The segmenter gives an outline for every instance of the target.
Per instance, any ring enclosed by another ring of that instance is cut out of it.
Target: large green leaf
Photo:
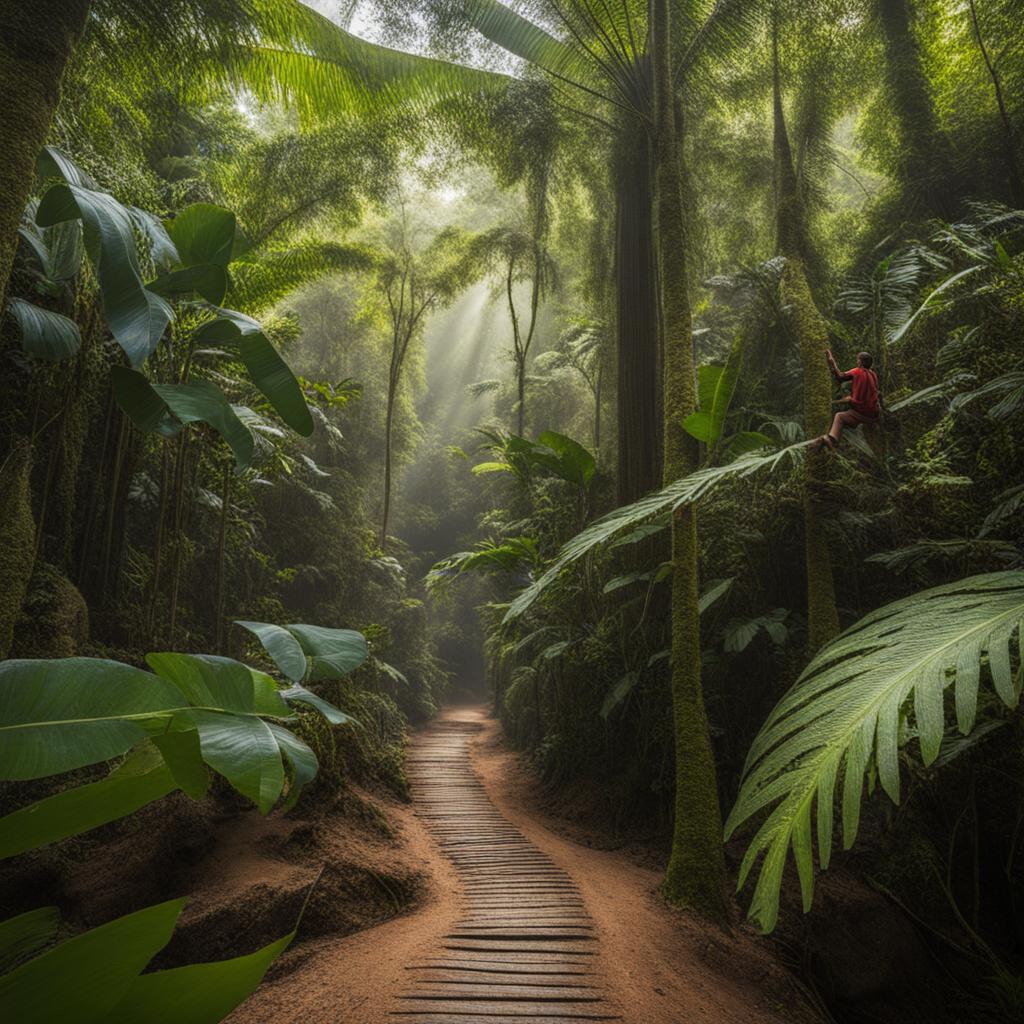
[[[593,455],[572,438],[552,431],[546,431],[538,436],[538,443],[556,454],[556,459],[547,458],[545,452],[534,453],[533,458],[553,471],[563,479],[582,487],[587,485],[596,470],[596,462]]]
[[[128,211],[110,195],[75,184],[54,185],[41,200],[36,216],[37,223],[43,228],[74,219],[82,219],[87,250],[96,268],[107,322],[115,338],[128,355],[133,366],[139,367],[155,349],[174,313],[165,301],[145,288],[138,262],[132,217]]]
[[[213,264],[203,264],[165,272],[147,284],[147,289],[162,296],[172,296],[196,293],[214,305],[219,305],[224,299],[229,283],[227,271],[223,267]]]
[[[123,764],[101,781],[69,789],[15,811],[0,818],[0,858],[10,857],[89,830],[125,816],[177,789],[178,783],[156,748],[147,742],[134,751]]]
[[[367,642],[362,633],[353,630],[329,628],[304,624],[288,624],[285,628],[296,638],[306,655],[312,659],[310,679],[319,680],[340,678],[351,673],[361,665],[368,655]]]
[[[283,754],[291,768],[291,780],[287,798],[282,807],[283,812],[289,810],[296,802],[303,788],[316,777],[319,767],[315,753],[307,744],[289,731],[278,724],[273,722],[268,724]]]
[[[184,706],[184,697],[170,682],[131,666],[103,659],[72,658],[55,660],[13,660],[0,663],[0,780],[27,780],[55,774],[116,757],[146,737],[143,724]]]
[[[38,307],[20,298],[10,298],[8,307],[20,328],[24,350],[33,357],[49,361],[57,361],[76,355],[82,342],[78,326],[74,321],[58,313]]]
[[[56,937],[60,923],[60,916],[58,908],[50,906],[39,908],[0,922],[0,975],[6,974],[20,962],[50,943]]]
[[[231,260],[237,225],[235,214],[222,207],[206,203],[195,203],[184,208],[172,219],[165,222],[166,229],[177,250],[182,266],[186,268],[212,264],[225,270]]]
[[[306,655],[299,643],[287,630],[274,624],[250,621],[236,620],[235,624],[253,633],[285,677],[297,683],[304,679],[308,668]]]
[[[733,397],[738,379],[738,370],[731,366],[704,365],[698,369],[698,392],[699,410],[683,420],[683,428],[696,439],[708,444],[714,444],[721,438],[726,416]]]
[[[332,725],[357,724],[356,720],[322,698],[296,682],[289,688],[281,693],[282,697],[291,704],[302,704],[317,709]]]
[[[196,380],[189,384],[167,385],[150,383],[140,371],[115,366],[112,370],[112,382],[118,402],[139,429],[146,433],[157,429],[170,433],[171,416],[179,423],[205,422],[214,428],[232,448],[238,470],[248,468],[255,448],[252,434],[239,417],[220,389],[209,380]]]
[[[32,959],[0,978],[0,1018],[19,1024],[53,1024],[58,1021],[91,1024],[109,1020],[108,1015],[125,996],[150,959],[168,943],[185,900],[174,900],[120,918],[68,940]]]
[[[752,840],[740,869],[741,886],[760,855],[764,855],[749,913],[765,930],[772,930],[777,918],[780,888],[788,851],[792,847],[807,910],[813,893],[812,809],[816,808],[819,867],[827,868],[831,851],[836,780],[842,778],[842,827],[845,847],[850,848],[857,834],[865,772],[873,759],[883,788],[895,802],[899,800],[899,746],[904,724],[913,719],[924,763],[931,764],[938,755],[944,732],[944,692],[953,686],[956,720],[965,735],[974,725],[983,657],[995,690],[1007,707],[1017,706],[1020,680],[1011,671],[1009,640],[1024,627],[1024,571],[1007,571],[970,578],[913,595],[870,613],[821,650],[768,718],[749,751],[740,793],[725,828],[727,836],[750,818],[772,808]]]
[[[251,954],[228,960],[192,965],[144,974],[134,979],[125,995],[104,1020],[104,1024],[216,1024],[256,990],[273,960],[285,950],[295,936],[294,932]]]
[[[268,814],[281,795],[284,784],[284,772],[279,745],[269,726],[258,717],[201,710],[195,710],[188,714],[198,729],[203,758],[213,769],[221,774],[241,793],[256,803],[261,813]]]
[[[196,341],[204,345],[225,345],[236,349],[254,383],[267,398],[286,423],[300,435],[309,436],[313,430],[312,416],[297,381],[288,366],[268,339],[257,321],[236,311],[218,310],[218,318],[200,328],[196,334]]]
[[[662,490],[619,508],[597,520],[563,545],[552,565],[537,579],[522,591],[510,605],[504,621],[509,622],[522,615],[547,588],[555,582],[566,568],[595,550],[610,543],[626,530],[637,530],[659,515],[697,501],[726,482],[773,470],[801,460],[811,442],[802,442],[768,454],[747,454],[726,465],[701,469],[674,482]]]
[[[231,659],[212,655],[192,655],[174,652],[147,654],[146,660],[156,673],[174,684],[195,707],[220,709],[247,714],[263,714],[286,717],[291,713],[268,677],[253,673],[249,667]]]

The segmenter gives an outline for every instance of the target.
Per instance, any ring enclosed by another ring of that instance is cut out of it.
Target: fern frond
[[[663,489],[626,506],[617,509],[593,523],[565,544],[548,570],[522,591],[510,605],[504,621],[508,622],[522,615],[550,585],[554,583],[565,569],[591,552],[609,543],[625,530],[634,529],[663,513],[697,501],[725,482],[778,468],[801,460],[812,442],[802,442],[768,454],[749,453],[726,465],[705,468],[680,479]]]
[[[741,865],[738,885],[742,886],[758,858],[764,854],[749,913],[768,932],[776,924],[783,871],[791,847],[798,870],[805,911],[810,907],[813,891],[812,811],[815,807],[820,869],[827,868],[832,850],[834,797],[837,781],[842,776],[842,829],[845,849],[851,846],[857,834],[865,773],[873,759],[884,791],[899,802],[899,748],[907,717],[913,717],[924,764],[931,764],[939,753],[944,731],[944,691],[953,685],[956,722],[964,735],[974,727],[983,655],[987,656],[993,687],[1005,705],[1012,708],[1018,704],[1020,679],[1011,669],[1010,639],[1024,627],[1024,572],[1015,570],[977,576],[915,594],[870,613],[821,650],[769,717],[749,751],[739,796],[726,824],[726,838],[749,819],[771,808],[752,840]]]

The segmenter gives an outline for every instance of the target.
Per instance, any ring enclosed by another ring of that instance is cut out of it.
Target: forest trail
[[[789,975],[745,926],[722,932],[668,908],[658,894],[661,870],[639,865],[622,851],[591,847],[591,839],[538,806],[536,777],[523,756],[507,747],[498,724],[482,705],[450,707],[414,735],[406,757],[414,803],[396,814],[404,850],[416,858],[429,882],[425,901],[412,912],[344,937],[311,937],[296,947],[294,968],[269,980],[230,1017],[231,1024],[538,1024],[615,1020],[636,1024],[807,1024],[817,1020]]]
[[[432,956],[410,966],[412,978],[391,1012],[397,1020],[420,1024],[463,1024],[472,1020],[490,1024],[563,1024],[575,1021],[619,1020],[604,998],[601,947],[575,881],[506,819],[490,799],[471,761],[470,740],[483,729],[482,712],[475,709],[450,711],[415,742],[408,758],[408,771],[416,810],[456,868],[463,895],[463,914]]]

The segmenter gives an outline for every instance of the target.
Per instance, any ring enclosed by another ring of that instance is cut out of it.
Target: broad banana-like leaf
[[[332,725],[359,724],[356,720],[314,693],[297,683],[281,693],[282,697],[291,704],[303,704],[318,710]]]
[[[196,707],[286,718],[291,712],[270,678],[264,674],[253,672],[248,666],[229,658],[210,655],[192,655],[174,652],[147,654],[146,661],[157,674],[173,683],[187,698],[190,704]]]
[[[988,672],[998,697],[1010,708],[1018,704],[1020,677],[1011,671],[1010,639],[1024,628],[1024,571],[1013,570],[972,577],[910,596],[871,612],[820,651],[766,721],[749,752],[739,796],[726,824],[727,837],[746,821],[770,808],[749,846],[741,866],[739,885],[764,854],[749,913],[768,932],[777,921],[781,882],[789,850],[794,853],[806,911],[813,897],[812,810],[816,810],[819,867],[828,867],[833,840],[833,809],[837,779],[842,778],[841,806],[844,846],[849,849],[857,834],[865,773],[873,760],[883,790],[898,802],[900,786],[898,754],[902,721],[913,720],[924,764],[932,764],[939,752],[945,725],[944,694],[951,686],[957,724],[964,735],[974,727],[983,659],[987,656]]]
[[[0,975],[6,974],[20,962],[50,943],[56,937],[60,923],[60,916],[58,908],[51,906],[32,910],[0,923]]]
[[[0,978],[0,1018],[20,1024],[52,1024],[56,1021],[73,1021],[77,1024],[99,1024],[110,1019],[108,1015],[126,995],[151,958],[168,943],[185,900],[179,898],[120,918],[70,939],[30,960]]]
[[[81,347],[81,338],[78,326],[74,321],[58,313],[43,309],[19,298],[10,298],[8,307],[19,327],[25,352],[33,357],[48,361],[58,361],[75,355]]]
[[[236,311],[219,309],[217,319],[201,327],[196,333],[197,344],[230,346],[237,351],[253,382],[266,397],[287,424],[302,436],[309,436],[313,430],[313,420],[302,391],[290,369],[266,336],[259,322]]]
[[[699,411],[693,413],[683,421],[683,428],[697,440],[713,445],[721,438],[726,416],[733,397],[738,379],[737,367],[729,366],[705,365],[698,368],[698,393]]]
[[[509,606],[503,621],[509,622],[522,615],[547,588],[554,583],[566,568],[591,552],[612,542],[626,530],[635,531],[652,519],[674,509],[697,501],[724,483],[801,461],[811,442],[802,442],[767,454],[752,453],[740,457],[727,465],[702,469],[678,480],[661,490],[615,510],[594,522],[564,545],[550,567],[537,579],[522,591]]]
[[[228,273],[226,269],[214,264],[203,264],[190,267],[168,271],[147,284],[147,289],[157,294],[165,296],[186,295],[195,292],[214,305],[218,305],[223,301],[229,285]]]
[[[114,367],[110,373],[117,402],[142,432],[158,431],[171,432],[170,422],[176,421],[181,424],[204,422],[213,427],[231,447],[239,471],[249,467],[255,446],[252,434],[238,416],[220,389],[208,380],[196,380],[189,384],[171,385],[151,384],[141,372],[124,367]]]
[[[8,814],[0,818],[0,859],[10,857],[92,829],[128,815],[179,788],[174,776],[155,746],[144,742],[116,769],[102,781],[69,789]]]
[[[213,769],[221,774],[242,794],[252,800],[263,814],[267,814],[281,796],[285,780],[280,748],[268,724],[258,717],[251,715],[228,714],[210,710],[192,710],[187,714],[198,729],[203,758]]]
[[[56,660],[12,660],[0,663],[0,780],[27,780],[64,772],[117,757],[146,738],[145,724],[162,719],[169,720],[185,703],[181,693],[167,680],[130,666],[103,659],[73,658]]]
[[[37,225],[45,227],[76,219],[82,220],[87,251],[96,268],[107,322],[115,338],[127,354],[133,366],[139,367],[155,349],[174,313],[164,300],[145,288],[138,262],[132,216],[112,195],[71,183],[51,187],[41,201],[36,216]]]
[[[187,268],[204,265],[214,265],[226,269],[232,258],[237,225],[235,214],[222,207],[206,203],[195,203],[184,208],[172,219],[165,221],[165,227],[177,251],[182,266]]]
[[[318,761],[314,752],[309,746],[292,733],[278,724],[271,722],[269,726],[283,754],[291,768],[291,781],[287,797],[282,807],[283,812],[292,808],[305,785],[314,779],[318,771]]]
[[[240,620],[236,620],[235,624],[253,633],[284,676],[295,683],[301,682],[305,678],[308,668],[306,655],[299,643],[292,634],[282,627],[268,623]]]
[[[295,931],[251,954],[227,960],[191,965],[143,974],[134,979],[125,995],[104,1019],[105,1024],[218,1024],[256,990],[274,959],[283,952],[295,937]]]
[[[305,653],[312,661],[309,678],[314,681],[340,678],[356,670],[365,660],[368,655],[368,646],[363,634],[354,630],[329,628],[304,624],[288,624],[285,628],[296,638]]]

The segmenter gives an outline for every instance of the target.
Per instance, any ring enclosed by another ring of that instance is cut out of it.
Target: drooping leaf
[[[740,886],[763,853],[750,913],[767,932],[775,926],[783,873],[789,848],[805,867],[800,873],[806,907],[810,905],[812,874],[806,869],[812,855],[809,819],[816,805],[819,861],[822,870],[829,864],[832,840],[832,811],[837,778],[845,779],[841,798],[844,845],[848,848],[856,838],[865,771],[873,761],[884,791],[898,802],[900,785],[898,751],[903,717],[912,717],[925,765],[935,760],[944,738],[943,692],[952,685],[957,723],[965,735],[974,725],[983,657],[986,653],[994,690],[1008,707],[1016,706],[1019,696],[1009,657],[1009,640],[1024,627],[1024,572],[1014,570],[973,577],[907,597],[870,613],[821,650],[766,721],[749,752],[739,796],[726,824],[726,836],[753,817],[769,811],[749,845],[740,870]]]
[[[357,669],[365,660],[368,654],[367,642],[362,633],[352,630],[331,628],[302,624],[288,624],[285,628],[296,638],[306,655],[313,660],[309,678],[314,681],[339,678],[349,674]]]
[[[174,313],[165,301],[145,288],[138,262],[132,218],[128,211],[110,195],[74,184],[54,185],[41,200],[36,217],[37,223],[43,228],[74,219],[82,220],[87,250],[97,271],[106,319],[112,333],[135,367],[140,366],[155,349]]]
[[[553,451],[556,456],[555,460],[547,457],[545,453],[535,451],[531,454],[534,459],[553,471],[563,479],[582,487],[586,487],[596,470],[596,462],[593,455],[572,438],[552,431],[545,431],[537,437],[539,444]]]
[[[194,710],[189,713],[189,718],[198,728],[203,759],[216,771],[222,775],[243,795],[252,800],[263,814],[269,813],[281,795],[284,784],[284,772],[279,745],[268,724],[256,716],[221,713],[214,711]]]
[[[141,432],[146,433],[158,430],[167,434],[172,433],[177,427],[171,415],[166,403],[154,389],[143,373],[129,368],[115,365],[110,370],[112,388],[118,404]]]
[[[218,309],[218,318],[200,328],[196,333],[197,343],[222,345],[236,349],[254,383],[265,396],[286,423],[303,437],[313,433],[313,420],[304,396],[291,370],[268,339],[259,323],[241,313]]]
[[[308,667],[306,656],[298,641],[284,628],[270,623],[236,620],[235,624],[253,633],[285,677],[296,683],[301,682],[305,677]]]
[[[358,724],[355,719],[343,712],[315,693],[297,683],[281,692],[281,696],[291,704],[302,704],[317,709],[332,725]]]
[[[81,337],[78,326],[74,321],[58,313],[43,309],[19,298],[10,298],[7,305],[21,331],[23,346],[27,354],[39,359],[57,361],[76,355],[81,345]]]
[[[77,1024],[98,1024],[109,1020],[108,1015],[126,994],[151,958],[168,943],[185,901],[179,898],[120,918],[63,942],[0,977],[0,1018],[20,1024],[52,1024],[57,1021],[73,1021]]]
[[[318,762],[314,751],[305,743],[292,733],[278,724],[270,722],[269,727],[291,769],[291,780],[287,797],[282,807],[282,811],[287,811],[294,806],[303,788],[316,777],[318,770]]]
[[[142,723],[162,717],[185,704],[183,695],[169,682],[142,670],[110,660],[82,658],[50,660],[12,660],[0,663],[0,780],[27,780],[55,774],[118,757],[146,737]]]
[[[197,293],[213,305],[219,305],[224,299],[229,284],[227,271],[222,267],[215,264],[202,264],[194,266],[168,271],[147,284],[147,289],[159,295],[167,297]]]
[[[95,828],[128,815],[179,788],[174,776],[155,747],[143,742],[122,764],[103,780],[69,789],[10,813],[0,818],[0,858],[7,858]]]
[[[636,670],[627,673],[610,689],[603,702],[600,712],[602,718],[607,719],[614,710],[625,700],[635,687],[640,675]]]

